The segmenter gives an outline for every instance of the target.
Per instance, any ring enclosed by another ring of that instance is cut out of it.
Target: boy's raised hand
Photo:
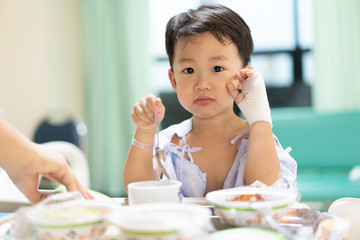
[[[156,130],[156,127],[154,115],[156,112],[157,116],[158,122],[159,123],[163,120],[165,112],[165,108],[163,104],[162,103],[161,99],[153,95],[148,95],[148,96],[141,98],[138,102],[134,104],[133,110],[131,114],[132,119],[135,125],[139,128],[145,130]]]
[[[254,122],[260,121],[264,121],[269,122],[272,126],[271,114],[264,81],[263,78],[259,72],[255,72],[251,67],[247,67],[239,71],[233,78],[235,80],[239,80],[239,85],[241,89],[241,94],[235,87],[233,83],[227,83],[227,87],[228,91],[238,106],[248,122],[250,127]]]
[[[238,73],[237,72],[233,78],[234,80],[238,80],[239,82],[238,89],[232,84],[228,84],[228,86],[227,87],[229,92],[233,98],[237,105],[238,104],[245,98],[244,91],[244,89],[242,89],[242,85],[246,79],[254,75],[254,71],[250,65],[249,65],[245,67],[247,68],[241,69]],[[238,90],[239,89],[240,90],[241,89],[240,93]]]

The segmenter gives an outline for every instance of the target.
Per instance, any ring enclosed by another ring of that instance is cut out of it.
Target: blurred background
[[[0,115],[30,138],[34,139],[36,131],[46,118],[54,122],[69,119],[80,124],[77,130],[81,138],[79,145],[85,153],[89,164],[91,188],[114,197],[125,196],[122,184],[122,170],[134,129],[130,116],[133,104],[142,96],[152,93],[160,96],[176,106],[175,98],[167,77],[168,62],[165,50],[165,26],[170,17],[191,8],[196,8],[204,3],[220,3],[233,9],[243,17],[251,29],[255,45],[251,64],[265,77],[271,108],[306,107],[324,112],[360,111],[360,13],[360,0],[251,0],[224,0],[212,1],[190,0],[50,0],[15,1],[11,0],[0,0]],[[176,120],[183,118],[182,111],[178,110],[169,116]]]

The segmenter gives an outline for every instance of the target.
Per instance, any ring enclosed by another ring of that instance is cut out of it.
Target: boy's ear
[[[177,86],[173,70],[171,69],[169,69],[168,72],[168,76],[172,86],[174,90],[175,92],[177,88]]]

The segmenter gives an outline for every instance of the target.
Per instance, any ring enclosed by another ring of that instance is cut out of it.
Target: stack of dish
[[[109,221],[120,228],[123,236],[125,239],[136,240],[195,240],[207,239],[210,229],[210,220],[211,212],[208,208],[190,204],[170,203],[150,203],[133,206],[127,208],[123,208],[121,214],[112,214]]]
[[[92,240],[99,239],[109,225],[107,218],[113,209],[112,205],[104,202],[84,200],[76,200],[72,201],[35,207],[34,207],[27,212],[27,217],[37,230],[37,234],[40,239],[77,239]]]

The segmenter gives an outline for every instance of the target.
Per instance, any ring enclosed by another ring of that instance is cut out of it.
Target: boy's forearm
[[[124,187],[127,193],[127,185],[132,182],[140,181],[151,180],[155,179],[155,175],[153,169],[153,163],[152,159],[153,149],[151,148],[142,148],[131,144],[125,164],[123,176]],[[154,132],[144,131],[136,129],[134,137],[137,141],[147,145],[152,145],[154,140]]]
[[[257,180],[268,185],[272,184],[278,179],[280,171],[280,165],[275,146],[275,142],[273,137],[271,125],[268,122],[260,121],[255,123],[250,127],[249,138],[249,143],[246,163],[245,168],[245,185],[253,184],[252,183]]]

